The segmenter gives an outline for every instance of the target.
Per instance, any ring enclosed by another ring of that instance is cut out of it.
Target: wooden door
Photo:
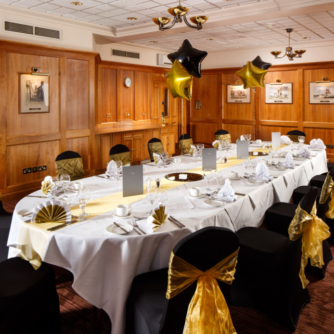
[[[117,70],[117,98],[118,96],[117,103],[117,120],[134,120],[135,102],[135,76],[134,71],[124,70]],[[125,78],[130,78],[132,82],[131,87],[125,87]]]
[[[143,136],[142,151],[142,155],[141,160],[145,160],[150,159],[150,157],[148,149],[148,144],[149,140],[153,138],[152,134],[152,130],[145,130]]]
[[[151,105],[150,101],[151,83],[151,74],[148,72],[142,72],[136,71],[135,74],[135,120],[145,120],[150,119],[150,115]]]
[[[155,123],[156,124],[161,122],[161,111],[160,113],[161,105],[161,91],[160,86],[161,88],[161,83],[159,82],[153,82],[152,86],[151,103],[151,116],[153,123]]]
[[[168,137],[167,133],[162,133],[161,136],[162,145],[163,145],[165,151],[168,151]]]
[[[156,138],[160,139],[161,135],[161,130],[159,129],[154,129],[156,130],[152,130],[152,138]]]
[[[141,136],[134,136],[132,141],[133,145],[132,151],[133,153],[133,162],[137,162],[141,161],[143,142],[143,137]]]
[[[133,148],[133,141],[132,137],[124,137],[123,144],[129,148],[131,154],[131,158],[133,162],[133,151],[134,153]]]
[[[168,150],[169,156],[172,156],[175,152],[175,137],[174,133],[170,132],[172,133],[168,133]]]

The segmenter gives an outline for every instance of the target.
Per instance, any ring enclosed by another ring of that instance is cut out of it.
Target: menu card
[[[202,151],[202,169],[210,169],[215,170],[217,169],[216,152],[217,152],[216,148],[204,148]]]
[[[123,169],[123,175],[122,179],[123,185],[123,197],[133,196],[143,194],[143,165],[138,165],[134,166],[124,166]]]
[[[279,132],[272,132],[272,148],[279,148],[281,145],[281,133]]]
[[[246,140],[239,140],[236,142],[237,148],[237,159],[247,159],[249,156],[249,152],[248,148],[249,142]]]

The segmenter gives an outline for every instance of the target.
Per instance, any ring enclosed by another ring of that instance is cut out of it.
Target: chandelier
[[[202,29],[202,25],[208,20],[208,16],[195,16],[190,18],[190,21],[195,24],[195,26],[189,23],[189,22],[186,17],[187,12],[188,13],[189,9],[185,7],[181,6],[181,0],[179,0],[179,5],[176,7],[169,8],[168,11],[174,18],[172,22],[169,26],[165,26],[171,21],[171,18],[165,17],[163,17],[153,18],[153,22],[159,25],[159,30],[163,31],[172,28],[176,23],[180,23],[184,22],[188,27],[193,28],[198,30]]]
[[[289,40],[288,47],[286,47],[286,51],[284,55],[280,57],[278,57],[281,53],[281,51],[272,51],[271,53],[274,57],[275,55],[275,59],[280,59],[286,56],[288,57],[290,61],[293,61],[295,57],[296,58],[302,58],[302,54],[303,54],[307,51],[305,50],[297,50],[293,51],[293,49],[290,45],[290,35],[293,30],[292,28],[285,29],[289,35]]]

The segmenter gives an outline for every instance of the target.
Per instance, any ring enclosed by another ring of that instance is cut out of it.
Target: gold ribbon
[[[55,162],[56,165],[56,169],[58,176],[66,174],[70,175],[70,177],[71,181],[80,179],[84,178],[84,174],[82,158],[73,158],[71,159],[66,159],[58,161]]]
[[[165,206],[160,206],[159,208],[154,210],[155,212],[152,216],[154,220],[151,222],[156,226],[153,228],[154,232],[161,226],[165,223],[167,219],[167,215],[165,213]]]
[[[191,147],[192,144],[193,146],[193,141],[190,137],[189,139],[184,139],[179,141],[179,146],[181,150],[182,155],[190,153]]]
[[[55,205],[48,205],[39,210],[37,214],[35,219],[35,223],[44,223],[55,222],[59,223],[62,222],[66,223],[66,213],[65,209],[61,206]]]
[[[290,134],[286,135],[294,142],[299,142],[298,137],[300,136],[298,135],[288,135]]]
[[[329,203],[329,208],[327,212],[326,211],[326,216],[331,219],[333,219],[334,217],[334,191],[334,183],[332,178],[330,175],[330,173],[328,173],[324,183],[322,187],[322,189],[319,202],[321,203],[319,204],[324,204],[328,199],[330,195],[331,197],[331,199]]]
[[[130,166],[132,161],[131,158],[131,153],[129,152],[121,152],[123,153],[119,153],[111,155],[110,156],[110,160],[117,161],[121,161],[123,166],[130,164]]]
[[[219,135],[215,135],[215,140],[230,140],[231,142],[231,138],[230,134],[221,134]]]
[[[168,288],[165,298],[170,299],[174,297],[190,286],[194,282],[197,280],[197,287],[188,308],[183,334],[200,334],[204,333],[217,334],[236,334],[225,298],[219,287],[217,279],[227,284],[231,285],[234,279],[239,249],[227,257],[208,270],[204,272],[198,269],[172,253],[169,264]]]
[[[290,223],[288,231],[290,240],[295,241],[301,237],[302,237],[302,254],[301,265],[299,274],[304,290],[309,282],[306,277],[305,273],[305,269],[308,263],[309,258],[312,266],[320,268],[324,265],[323,256],[323,241],[330,237],[329,227],[323,220],[316,216],[317,211],[315,201],[311,213],[309,214],[298,205],[295,215],[291,223]]]
[[[149,143],[148,146],[150,157],[151,161],[154,160],[154,153],[160,155],[163,153],[164,153],[164,148],[161,142],[152,142],[154,143]]]

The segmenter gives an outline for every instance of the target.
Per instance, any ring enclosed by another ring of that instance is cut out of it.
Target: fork
[[[140,231],[138,230],[137,229],[134,225],[132,221],[127,221],[128,224],[132,226],[133,226],[134,231],[139,235],[141,235]]]
[[[146,234],[146,232],[145,232],[141,229],[140,228],[135,220],[133,223],[132,221],[133,226],[137,228],[138,228],[138,229],[142,234]]]

